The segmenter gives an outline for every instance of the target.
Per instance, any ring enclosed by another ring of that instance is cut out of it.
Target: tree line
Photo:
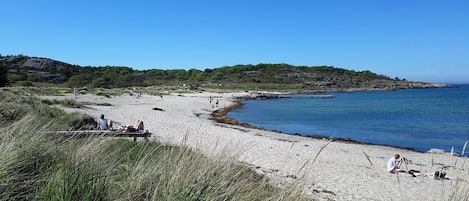
[[[61,62],[46,62],[54,60],[40,60],[42,64],[35,67],[21,65],[26,61],[31,58],[26,56],[16,56],[19,58],[9,58],[8,61],[0,56],[0,85],[6,85],[14,83],[22,83],[27,85],[33,82],[40,82],[58,84],[62,84],[68,87],[114,88],[118,87],[141,86],[176,85],[181,84],[200,85],[206,83],[228,84],[251,83],[292,84],[302,84],[317,85],[317,83],[333,85],[341,84],[346,85],[358,85],[375,80],[380,80],[395,81],[399,78],[392,79],[386,76],[376,74],[370,71],[357,71],[338,68],[331,66],[295,66],[287,64],[268,64],[224,66],[219,68],[202,70],[196,69],[188,69],[190,70],[179,69],[163,70],[159,69],[137,70],[123,66],[105,66],[97,67],[72,65]]]

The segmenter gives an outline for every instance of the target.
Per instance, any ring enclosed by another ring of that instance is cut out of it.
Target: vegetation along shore
[[[212,69],[199,70],[195,69],[185,70],[161,70],[157,69],[143,70],[135,70],[129,67],[119,66],[105,66],[97,67],[73,65],[47,58],[31,57],[23,55],[12,55],[8,56],[0,56],[0,69],[4,72],[0,78],[0,85],[43,86],[59,85],[70,87],[112,88],[154,86],[185,86],[189,88],[211,88],[225,90],[238,89],[236,90],[278,91],[298,93],[313,93],[370,90],[394,90],[412,88],[423,88],[446,87],[448,85],[408,81],[404,78],[390,78],[384,75],[379,75],[369,71],[355,71],[329,66],[294,66],[286,64],[266,64],[229,66]]]

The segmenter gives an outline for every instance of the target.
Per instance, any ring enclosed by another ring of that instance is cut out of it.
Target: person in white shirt
[[[401,166],[402,161],[399,154],[395,154],[395,156],[389,159],[388,163],[387,164],[387,171],[389,171],[391,173],[405,172],[405,170],[400,169],[400,164]]]
[[[104,117],[104,114],[101,114],[99,121],[98,119],[98,124],[97,126],[99,130],[111,130],[112,128],[112,121],[111,121]]]

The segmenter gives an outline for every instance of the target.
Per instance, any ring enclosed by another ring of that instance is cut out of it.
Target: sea
[[[349,139],[365,143],[378,144],[409,148],[419,151],[425,152],[431,149],[441,149],[448,152],[452,150],[456,153],[467,156],[469,151],[469,144],[466,152],[462,153],[464,145],[469,139],[469,84],[464,85],[453,85],[449,88],[410,89],[390,91],[331,93],[332,97],[319,97],[315,95],[307,95],[303,94],[291,95],[287,98],[263,100],[244,100],[241,108],[230,111],[227,115],[241,122],[271,130],[279,131],[283,133],[305,136],[327,136],[333,138]]]

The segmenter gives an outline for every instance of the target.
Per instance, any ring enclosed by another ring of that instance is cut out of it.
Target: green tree
[[[92,86],[93,88],[106,87],[106,80],[104,78],[100,77],[101,78],[98,78],[92,81]]]
[[[223,77],[223,73],[219,71],[216,72],[211,75],[211,79],[214,81],[218,81],[222,79]]]
[[[81,87],[85,86],[87,83],[87,82],[83,77],[82,75],[74,75],[70,77],[70,79],[66,82],[66,86],[70,88]]]
[[[195,77],[194,80],[199,81],[203,81],[205,78],[205,74],[203,72],[200,72],[196,73],[194,77]]]

